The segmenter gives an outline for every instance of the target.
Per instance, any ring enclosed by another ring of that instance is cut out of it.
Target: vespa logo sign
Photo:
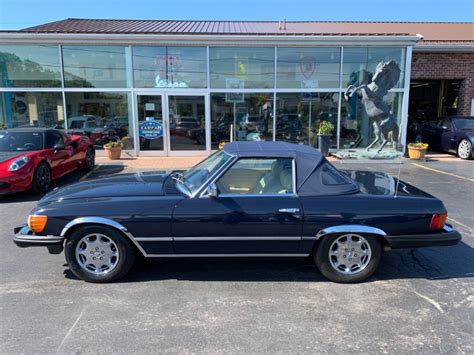
[[[184,82],[176,81],[178,82],[170,82],[164,79],[161,79],[161,78],[158,74],[155,78],[155,87],[160,88],[187,88],[188,86],[188,84]]]

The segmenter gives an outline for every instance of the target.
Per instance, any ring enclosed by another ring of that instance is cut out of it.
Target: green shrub
[[[322,121],[320,124],[318,131],[318,134],[321,135],[332,135],[332,134],[334,130],[334,126],[331,122],[327,121]]]
[[[429,145],[427,143],[423,143],[419,142],[417,143],[410,143],[409,142],[408,147],[420,149],[427,149]]]
[[[103,147],[108,149],[115,148],[123,148],[123,144],[121,140],[116,140],[118,141],[111,141],[105,144],[104,145]]]

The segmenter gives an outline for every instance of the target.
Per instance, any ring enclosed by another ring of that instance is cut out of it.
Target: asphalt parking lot
[[[115,284],[89,284],[76,279],[66,267],[63,255],[49,255],[44,248],[19,249],[11,241],[13,228],[23,223],[38,197],[25,193],[0,198],[1,229],[0,234],[0,353],[130,353],[183,352],[212,353],[231,352],[286,353],[290,352],[367,353],[383,352],[414,353],[474,353],[474,162],[407,162],[402,165],[400,178],[444,200],[449,213],[449,222],[463,234],[463,240],[458,246],[386,252],[378,271],[368,282],[352,285],[334,284],[324,279],[309,260],[255,260],[251,259],[140,261],[123,281]],[[391,164],[335,164],[339,167],[385,171],[397,175],[399,166]],[[89,178],[124,172],[118,165],[97,169]],[[64,185],[85,177],[76,173],[59,184]]]

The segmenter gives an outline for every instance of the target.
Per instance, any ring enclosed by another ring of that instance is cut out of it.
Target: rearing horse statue
[[[357,93],[361,99],[368,116],[374,120],[373,124],[375,139],[366,149],[369,150],[382,139],[382,143],[377,152],[381,152],[387,143],[389,133],[392,132],[392,139],[396,147],[398,143],[399,129],[396,118],[390,111],[390,107],[382,99],[388,92],[398,82],[401,71],[397,63],[393,60],[381,61],[377,66],[374,74],[370,83],[361,85],[357,87],[350,85],[346,90],[344,96],[346,100]]]

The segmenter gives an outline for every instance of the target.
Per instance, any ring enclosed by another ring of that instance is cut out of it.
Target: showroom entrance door
[[[154,94],[136,94],[139,144],[139,155],[146,156],[171,156],[204,155],[210,153],[210,145],[208,141],[209,131],[209,119],[207,119],[206,98],[205,94],[160,93]]]

